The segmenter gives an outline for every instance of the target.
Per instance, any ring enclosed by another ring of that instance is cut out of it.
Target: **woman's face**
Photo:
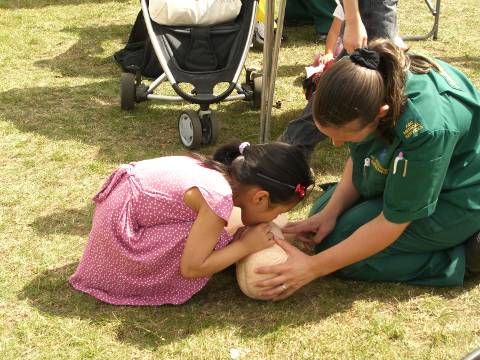
[[[376,131],[379,123],[388,113],[389,109],[389,105],[385,104],[379,108],[376,118],[366,126],[358,119],[356,119],[340,127],[321,126],[316,120],[315,123],[320,132],[321,132],[330,138],[334,146],[340,146],[347,142],[360,142],[368,136]]]
[[[367,125],[362,128],[362,126],[359,120],[355,120],[341,127],[333,127],[323,126],[317,123],[316,125],[320,132],[321,132],[330,138],[334,146],[340,146],[347,142],[360,142],[364,139],[371,134],[375,132],[378,126],[378,121],[374,121]]]

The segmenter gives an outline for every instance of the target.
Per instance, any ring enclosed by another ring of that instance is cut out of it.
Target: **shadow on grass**
[[[126,3],[130,0],[3,0],[0,4],[0,9],[30,9],[41,8],[51,6],[64,6],[73,5],[91,4],[112,3],[110,2]]]
[[[275,303],[250,300],[243,295],[236,285],[233,273],[225,271],[215,276],[204,289],[184,305],[175,306],[169,305],[149,307],[117,306],[106,304],[73,289],[68,283],[68,278],[75,270],[77,263],[72,263],[62,267],[45,271],[26,284],[18,296],[20,300],[27,300],[33,307],[46,314],[62,317],[79,318],[100,326],[113,322],[121,321],[117,329],[117,337],[119,341],[129,343],[141,348],[155,348],[181,340],[210,328],[217,328],[229,330],[233,328],[243,336],[252,338],[261,337],[274,332],[283,327],[299,326],[317,322],[335,313],[346,311],[357,301],[376,301],[386,305],[393,305],[429,294],[451,299],[463,294],[466,288],[439,289],[393,284],[364,283],[328,278],[310,284],[289,299]],[[467,283],[466,287],[473,287],[477,283]]]
[[[56,141],[71,140],[98,147],[97,160],[108,162],[120,163],[156,157],[186,151],[179,142],[177,124],[179,113],[188,108],[199,109],[196,105],[185,103],[170,103],[150,102],[138,104],[132,112],[121,111],[119,104],[119,79],[71,87],[39,87],[12,89],[1,94],[0,110],[4,115],[4,120],[12,124],[21,132],[34,133]],[[251,109],[250,104],[243,101],[221,103],[214,110],[222,126],[218,143],[225,143],[235,138],[258,142],[260,126],[259,121],[259,112]],[[296,109],[274,114],[272,120],[271,139],[276,139],[282,132],[290,120],[300,116],[302,109]],[[200,148],[199,152],[212,153],[213,146]]]
[[[105,56],[99,55],[105,53],[102,44],[105,42],[124,38],[126,43],[131,29],[131,25],[107,25],[109,26],[86,27],[80,28],[70,27],[62,29],[62,32],[66,33],[70,36],[73,34],[80,39],[65,52],[47,60],[40,60],[34,63],[36,66],[50,69],[60,73],[62,77],[89,77],[93,78],[106,77],[110,77],[116,73],[121,74],[112,55]],[[119,50],[123,47],[123,43],[118,49]]]
[[[79,236],[85,236],[89,233],[91,225],[91,221],[93,214],[93,203],[90,206],[83,209],[69,209],[44,216],[37,217],[31,225],[36,232],[42,234],[49,234],[54,233],[67,234]]]
[[[72,140],[98,147],[98,160],[102,161],[120,163],[166,155],[174,149],[180,149],[177,130],[177,113],[168,108],[161,108],[143,104],[133,111],[127,112],[121,110],[119,104],[119,80],[110,80],[82,86],[66,87],[41,87],[21,89],[15,89],[2,93],[2,101],[0,108],[5,120],[9,122],[22,132],[39,134],[55,141]]]

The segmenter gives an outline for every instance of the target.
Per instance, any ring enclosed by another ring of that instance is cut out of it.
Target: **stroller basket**
[[[178,26],[162,25],[151,21],[147,0],[141,0],[142,10],[137,17],[128,42],[124,49],[115,54],[115,58],[124,71],[121,82],[121,109],[132,110],[135,103],[149,100],[178,101],[184,100],[201,106],[198,112],[186,111],[179,116],[180,140],[186,148],[193,149],[203,144],[214,144],[218,135],[219,127],[208,105],[224,101],[240,100],[253,101],[254,108],[258,108],[261,96],[261,77],[255,70],[247,70],[246,84],[237,83],[247,56],[252,39],[257,5],[257,0],[242,0],[242,6],[239,14],[234,21],[206,26]],[[153,92],[166,79],[178,96],[161,95]],[[219,94],[214,94],[215,85],[226,82],[229,86]],[[194,88],[189,93],[179,84],[189,84]],[[142,82],[142,76],[153,80],[149,86]],[[238,94],[230,95],[235,88]]]

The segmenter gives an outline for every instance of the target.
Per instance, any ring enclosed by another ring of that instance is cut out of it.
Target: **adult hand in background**
[[[359,16],[349,21],[345,21],[345,26],[343,40],[343,45],[346,51],[350,54],[357,48],[361,48],[367,46],[368,40],[367,33],[364,25]]]

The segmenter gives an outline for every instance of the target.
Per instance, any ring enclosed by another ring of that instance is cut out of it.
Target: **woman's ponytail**
[[[407,74],[406,69],[410,60],[401,49],[390,41],[385,39],[378,39],[370,42],[368,48],[373,51],[379,54],[380,58],[378,69],[383,78],[384,88],[385,103],[389,106],[389,110],[387,114],[379,123],[378,130],[383,138],[389,141],[393,138],[392,130],[395,126],[397,121],[401,114],[406,101],[405,92],[405,86]]]

